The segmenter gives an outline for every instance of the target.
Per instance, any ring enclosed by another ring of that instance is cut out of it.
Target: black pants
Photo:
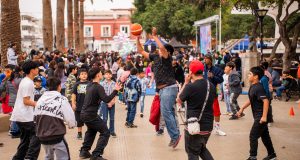
[[[92,155],[95,156],[103,155],[104,150],[108,143],[110,135],[110,131],[109,131],[105,122],[99,117],[98,118],[92,121],[87,122],[83,122],[86,124],[87,128],[87,130],[85,134],[83,145],[81,149],[82,150],[89,151],[91,148],[96,136],[97,132],[100,132],[100,136],[97,143],[96,147],[93,152]]]
[[[199,160],[199,158],[200,156],[202,160],[213,160],[213,158],[211,154],[207,148],[206,149],[206,145],[210,135],[190,135],[186,129],[185,132],[185,149],[188,155],[188,160]]]
[[[34,122],[17,122],[18,127],[19,126],[21,134],[20,137],[20,143],[17,150],[17,153],[14,155],[13,160],[25,160],[23,159],[37,160],[39,155],[41,145],[39,140],[36,136],[35,131],[35,126]]]
[[[269,156],[270,155],[274,153],[275,153],[272,142],[270,137],[268,128],[267,123],[260,124],[259,121],[260,120],[255,120],[253,124],[252,128],[250,132],[250,156],[257,156],[258,140],[261,137],[263,143],[267,150]]]

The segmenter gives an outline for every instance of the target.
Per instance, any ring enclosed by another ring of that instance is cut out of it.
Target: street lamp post
[[[268,11],[267,9],[256,9],[255,12],[256,16],[259,18],[260,26],[260,39],[261,55],[261,62],[263,59],[263,20],[266,15]]]

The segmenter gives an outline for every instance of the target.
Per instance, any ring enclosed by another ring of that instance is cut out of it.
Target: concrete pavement
[[[167,146],[170,140],[165,128],[165,134],[162,136],[156,136],[153,126],[148,122],[150,108],[153,97],[151,96],[147,96],[145,102],[145,117],[141,119],[137,113],[135,121],[139,128],[132,129],[126,128],[124,125],[127,111],[126,111],[124,106],[117,104],[115,122],[117,138],[110,138],[109,143],[104,153],[104,157],[110,160],[185,160],[187,157],[184,148],[184,140],[183,135],[178,147],[174,150]],[[300,107],[294,102],[285,102],[273,101],[274,126],[270,127],[270,132],[274,147],[279,159],[282,160],[300,160]],[[222,114],[221,121],[221,127],[227,134],[227,136],[222,137],[212,134],[208,142],[208,148],[216,160],[243,160],[248,158],[249,146],[249,132],[253,122],[252,114],[250,108],[248,108],[245,113],[247,115],[239,120],[231,121],[228,120],[228,116]],[[0,133],[0,142],[4,143],[4,147],[0,147],[0,160],[7,160],[11,159],[17,149],[19,143],[19,139],[12,139],[7,135],[7,131]],[[75,160],[79,159],[79,150],[83,140],[76,140],[77,129],[71,129],[66,135],[66,139],[69,145],[71,158]],[[261,159],[266,156],[266,150],[259,139],[258,159]],[[294,106],[295,116],[291,118],[288,114],[291,106]],[[240,106],[245,101],[247,97],[243,95],[238,99]],[[39,159],[44,159],[44,150],[41,149]],[[225,104],[221,101],[221,111],[225,111]],[[182,134],[183,126],[180,126],[181,130]]]

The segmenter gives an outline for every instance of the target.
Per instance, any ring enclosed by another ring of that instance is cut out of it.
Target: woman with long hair
[[[57,67],[54,72],[54,77],[56,77],[60,79],[61,81],[61,94],[64,95],[65,95],[66,85],[65,86],[67,79],[66,72],[64,63],[63,62],[59,62],[61,63],[58,63]]]
[[[54,76],[54,72],[57,67],[57,64],[55,60],[53,60],[49,63],[49,67],[46,71],[47,77],[50,78],[48,77],[53,77]]]

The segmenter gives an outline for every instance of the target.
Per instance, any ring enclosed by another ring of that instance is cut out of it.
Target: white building
[[[38,49],[43,48],[43,44],[42,25],[42,20],[40,19],[38,19],[29,15],[23,14],[21,14],[21,36],[22,50],[24,51],[28,51],[32,49]]]

